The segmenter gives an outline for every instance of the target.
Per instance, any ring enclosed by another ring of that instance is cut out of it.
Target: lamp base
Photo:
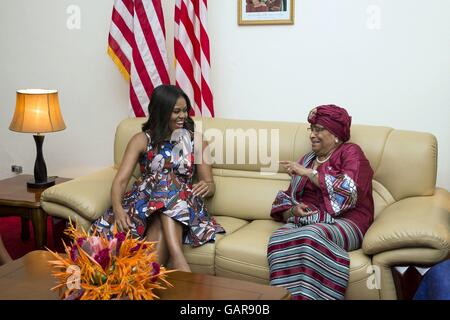
[[[47,181],[40,182],[36,182],[35,179],[33,179],[27,182],[27,187],[30,188],[36,189],[47,188],[51,186],[55,185],[55,178],[47,178]]]

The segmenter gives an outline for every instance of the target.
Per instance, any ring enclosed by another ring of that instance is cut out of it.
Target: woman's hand
[[[111,198],[115,221],[116,226],[119,231],[125,231],[133,226],[131,219],[122,207],[122,199],[128,183],[139,157],[146,149],[148,142],[147,137],[143,131],[134,135],[129,142],[124,153],[124,155],[118,171],[113,181],[111,189]]]
[[[309,215],[313,214],[313,212],[308,212],[306,209],[307,207],[308,206],[303,203],[299,203],[283,213],[283,218],[286,223],[287,221],[292,215],[296,217],[305,217]]]
[[[306,211],[307,205],[306,205],[303,203],[299,203],[299,204],[293,207],[292,212],[294,216],[301,217],[305,217],[310,215],[314,212],[310,212]]]
[[[311,171],[311,169],[307,168],[306,168],[298,163],[293,161],[279,161],[279,162],[287,171],[290,176],[295,175],[303,176],[307,176]]]
[[[123,208],[122,207],[117,210],[113,209],[114,213],[115,221],[117,228],[119,232],[125,232],[129,230],[133,225],[129,215],[125,212]]]
[[[214,192],[214,182],[207,182],[203,180],[202,180],[197,183],[193,185],[192,190],[193,195],[195,196],[206,197],[212,195]]]

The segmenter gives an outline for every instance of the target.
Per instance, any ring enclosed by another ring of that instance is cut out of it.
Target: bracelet
[[[318,174],[318,171],[315,169],[314,168],[309,176],[310,179],[316,178]]]

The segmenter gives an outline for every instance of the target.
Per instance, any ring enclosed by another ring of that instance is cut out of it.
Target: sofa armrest
[[[110,167],[89,175],[83,176],[52,187],[45,190],[40,197],[45,207],[45,203],[55,203],[62,206],[66,206],[87,220],[92,221],[99,217],[102,214],[111,206],[111,185],[118,169]],[[48,214],[53,215],[49,211]]]
[[[441,250],[450,250],[450,195],[446,190],[438,188],[433,196],[415,197],[403,199],[385,208],[377,217],[365,235],[362,247],[365,254],[372,255],[391,250],[409,247],[410,248],[431,248]]]

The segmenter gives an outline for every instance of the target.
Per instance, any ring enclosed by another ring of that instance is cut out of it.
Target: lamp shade
[[[13,131],[28,133],[42,133],[60,131],[66,128],[60,109],[57,90],[29,89],[24,90],[17,90],[15,112],[11,123],[9,129]]]

